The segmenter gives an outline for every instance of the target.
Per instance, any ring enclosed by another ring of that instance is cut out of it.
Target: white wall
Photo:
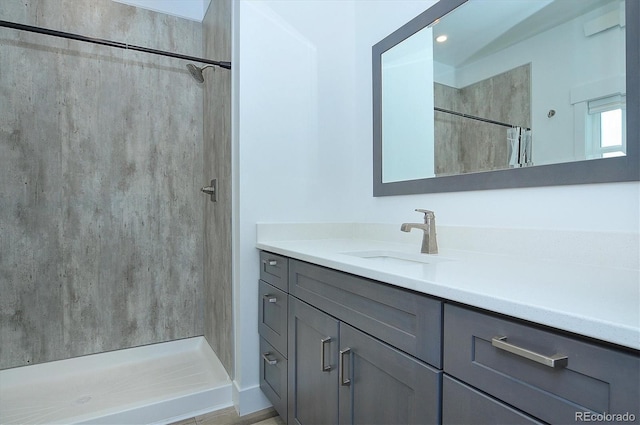
[[[583,24],[613,9],[614,3],[577,18],[516,44],[457,70],[455,75],[456,87],[464,87],[476,82],[531,62],[533,150],[533,160],[536,165],[570,161],[576,158],[584,157],[584,129],[574,135],[574,113],[571,96],[571,90],[624,75],[625,61],[625,29],[617,26],[587,37],[584,35]],[[616,91],[596,93],[596,97],[615,95],[622,87],[615,87]],[[552,109],[556,111],[554,118],[548,119],[547,112]]]
[[[434,83],[433,72],[434,66],[432,40],[434,35],[431,27],[423,29],[382,54],[381,64],[382,70],[381,76],[384,95],[381,100],[382,104],[382,155],[383,159],[382,182],[393,182],[435,177],[434,149],[436,144],[424,142],[434,139]]]
[[[259,221],[315,221],[336,220],[348,213],[349,203],[335,201],[341,194],[342,179],[352,180],[344,174],[356,174],[352,167],[355,113],[354,68],[353,6],[350,2],[334,1],[246,1],[236,2],[234,21],[237,29],[234,50],[234,84],[236,109],[234,119],[235,220],[234,225],[234,306],[236,341],[236,386],[241,393],[251,394],[258,383],[257,287],[258,271],[258,255],[255,247],[255,224]],[[260,406],[247,407],[241,403],[241,414]]]
[[[372,198],[372,137],[371,46],[432,4],[431,0],[416,1],[348,0],[263,1],[243,0],[236,4],[234,52],[234,170],[236,177],[234,184],[234,308],[236,331],[236,384],[239,390],[249,392],[258,384],[257,284],[259,268],[255,246],[255,222],[315,222],[348,221],[398,223],[420,219],[414,208],[435,209],[438,224],[473,226],[487,226],[639,232],[640,185],[631,183],[467,192]]]

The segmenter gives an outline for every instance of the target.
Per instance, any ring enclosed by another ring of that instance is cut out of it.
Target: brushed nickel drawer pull
[[[265,265],[272,266],[276,266],[277,264],[277,260],[270,259],[272,260],[263,260],[263,262]]]
[[[352,383],[350,379],[345,379],[345,367],[344,356],[346,355],[350,355],[351,350],[350,348],[346,348],[346,349],[340,351],[339,361],[340,375],[340,384],[343,386],[348,386]]]
[[[269,294],[265,294],[264,296],[263,294],[263,299],[268,301],[270,303],[275,303],[277,302],[277,298],[276,297]]]
[[[320,359],[321,363],[321,371],[325,372],[331,370],[331,365],[326,365],[325,362],[325,345],[331,341],[331,337],[328,337],[321,339],[321,355]]]
[[[276,365],[277,363],[277,359],[269,359],[268,357],[271,353],[269,352],[265,352],[267,353],[262,353],[262,357],[265,362],[270,365]]]
[[[568,356],[561,354],[555,354],[551,356],[546,356],[524,348],[508,343],[506,336],[496,336],[492,338],[492,346],[497,348],[528,359],[552,368],[561,368],[567,366],[568,362]]]

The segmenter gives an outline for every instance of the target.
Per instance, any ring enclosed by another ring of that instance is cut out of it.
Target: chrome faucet
[[[437,254],[438,250],[436,237],[435,220],[435,215],[433,211],[421,209],[417,209],[414,211],[424,213],[424,224],[416,223],[403,223],[401,226],[401,231],[405,232],[409,232],[414,228],[423,230],[423,238],[422,242],[421,253],[426,254]]]

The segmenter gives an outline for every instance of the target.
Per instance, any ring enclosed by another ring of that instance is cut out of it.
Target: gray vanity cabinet
[[[524,414],[445,374],[443,378],[443,394],[442,423],[450,425],[455,424],[466,425],[470,424],[477,425],[490,425],[503,424],[507,425],[544,424]]]
[[[297,260],[262,252],[260,281],[261,386],[282,417],[292,424],[522,424],[594,422],[605,423],[640,423],[640,357],[637,351],[616,347],[527,322],[432,297],[361,277]]]
[[[442,310],[442,302],[431,297],[372,280],[303,262],[291,259],[289,263],[289,293],[297,298],[386,343],[437,368],[441,368]]]
[[[640,377],[640,358],[637,353],[632,353],[489,313],[446,303],[444,319],[444,373],[457,379],[445,382],[443,423],[457,423],[459,402],[472,397],[467,389],[452,386],[454,382],[461,381],[490,396],[545,422],[552,423],[590,422],[594,415],[607,415],[599,423],[624,422],[611,415],[627,415],[626,423],[640,423],[640,393],[638,381]]]
[[[260,342],[261,363],[260,366],[260,387],[265,395],[271,402],[278,413],[282,417],[286,417],[287,413],[287,398],[288,384],[287,380],[288,366],[288,361],[286,357],[272,346],[265,338],[261,337]]]
[[[442,373],[441,369],[442,302],[433,298],[367,279],[265,252],[260,252],[259,325],[261,356],[261,387],[280,415],[292,424],[439,424],[441,420],[441,399]],[[282,302],[288,295],[288,303]]]
[[[289,345],[289,424],[440,424],[440,400],[441,372],[295,298],[290,296]]]
[[[289,261],[288,258],[275,254],[263,251],[260,251],[260,279],[265,282],[285,292],[288,292],[288,265]]]
[[[440,424],[440,390],[442,373],[418,360],[344,323],[340,323],[339,400],[339,424]]]
[[[288,294],[272,286],[261,280],[259,283],[259,333],[277,350],[286,355],[287,351],[287,331],[288,309]]]
[[[259,314],[258,327],[260,338],[260,386],[265,396],[269,399],[280,416],[286,419],[288,407],[287,402],[288,398],[288,345],[288,322],[288,258],[265,252],[260,252],[260,279],[258,286]]]
[[[339,322],[334,318],[290,296],[289,305],[289,345],[290,349],[289,364],[288,423],[305,425],[318,424],[338,424],[338,360]]]
[[[440,424],[440,398],[442,371],[423,362],[421,358],[440,364],[440,346],[442,305],[440,301],[381,283],[291,259],[289,263],[289,352],[288,419],[290,424]]]

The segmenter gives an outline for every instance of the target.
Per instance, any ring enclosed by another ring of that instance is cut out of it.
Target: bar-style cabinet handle
[[[269,294],[265,294],[264,296],[263,294],[263,299],[269,302],[270,303],[277,303],[277,299],[276,297]]]
[[[321,371],[325,372],[331,370],[331,365],[326,365],[325,356],[325,345],[331,341],[331,337],[328,337],[321,339],[321,354],[320,358],[321,364]]]
[[[536,362],[552,368],[561,368],[567,366],[568,362],[568,356],[561,354],[555,354],[551,356],[546,356],[524,348],[508,343],[506,336],[496,336],[492,338],[492,346],[519,356]]]
[[[271,260],[263,260],[264,265],[275,266],[277,265],[277,260],[269,259]]]
[[[277,360],[275,359],[269,359],[268,356],[272,353],[268,352],[265,352],[267,353],[262,353],[262,356],[263,360],[267,362],[267,364],[271,365],[275,365],[277,364]]]
[[[345,363],[344,359],[345,355],[350,355],[351,349],[349,348],[344,348],[346,349],[340,351],[339,359],[340,379],[340,384],[343,386],[348,386],[352,383],[350,379],[345,379]]]

